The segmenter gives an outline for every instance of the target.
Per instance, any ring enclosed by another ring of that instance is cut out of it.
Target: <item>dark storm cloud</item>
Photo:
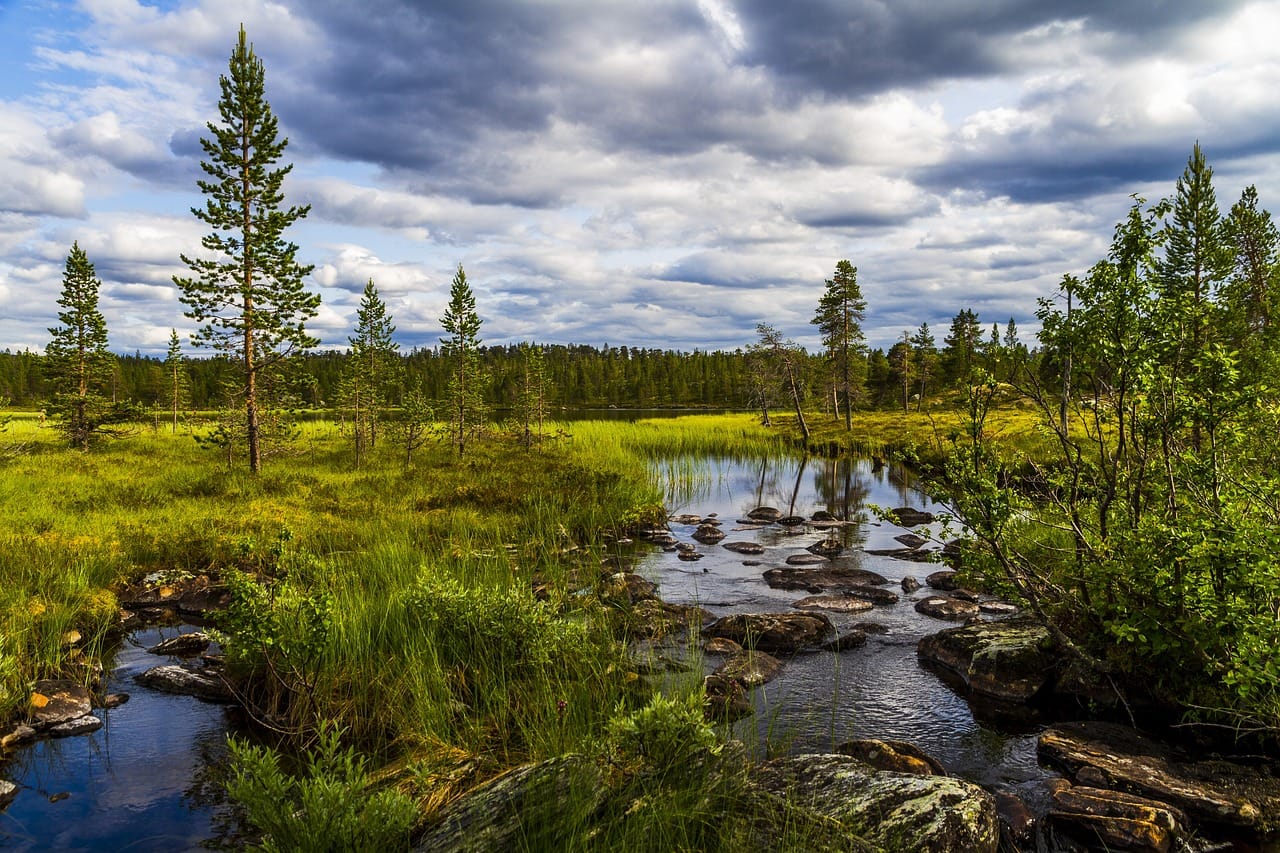
[[[974,0],[944,3],[933,0],[801,0],[782,4],[771,0],[743,0],[736,7],[750,46],[746,60],[774,70],[790,80],[801,92],[817,88],[836,95],[860,96],[899,86],[925,86],[940,81],[991,76],[1011,70],[999,46],[1002,41],[1051,22],[1084,19],[1089,28],[1122,36],[1125,50],[1157,48],[1166,42],[1170,32],[1209,18],[1222,16],[1244,3],[1191,0]]]

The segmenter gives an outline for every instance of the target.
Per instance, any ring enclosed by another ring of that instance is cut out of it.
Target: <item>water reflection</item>
[[[752,461],[712,458],[669,463],[662,469],[677,476],[666,483],[679,513],[720,515],[727,538],[717,546],[698,545],[703,560],[684,564],[670,554],[655,553],[639,568],[670,602],[702,604],[718,616],[736,612],[783,612],[807,592],[769,589],[761,575],[825,536],[838,535],[851,551],[841,562],[882,574],[895,592],[906,574],[921,578],[936,567],[863,552],[899,547],[893,537],[905,529],[873,518],[868,506],[896,507],[907,505],[936,512],[941,509],[913,487],[913,474],[902,468],[852,459],[811,459],[785,456]],[[1036,725],[976,717],[963,697],[918,663],[915,650],[919,638],[950,626],[915,612],[913,604],[924,592],[855,616],[828,615],[840,627],[859,622],[877,622],[886,632],[870,636],[865,646],[845,652],[802,654],[787,661],[783,676],[752,693],[757,714],[739,723],[735,732],[762,754],[826,750],[849,738],[906,739],[935,756],[950,772],[984,784],[1014,786],[1046,778],[1035,759]],[[830,531],[741,524],[749,511],[764,504],[787,514],[811,517],[820,510],[854,524]],[[746,540],[766,546],[765,554],[745,558],[722,547],[727,543]],[[672,532],[688,542],[695,526],[672,522]]]

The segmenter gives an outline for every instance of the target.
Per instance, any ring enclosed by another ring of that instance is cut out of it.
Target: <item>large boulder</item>
[[[993,798],[976,784],[952,778],[878,771],[863,762],[846,755],[825,754],[788,757],[765,762],[755,770],[751,783],[760,792],[777,798],[788,807],[816,813],[856,832],[863,838],[884,850],[971,853],[995,853],[1000,836]]]
[[[702,630],[707,637],[723,637],[739,643],[745,648],[777,653],[793,653],[805,648],[816,646],[835,634],[835,629],[829,618],[819,613],[766,613],[762,614],[736,614],[724,617]]]
[[[35,682],[29,701],[29,718],[33,727],[40,729],[49,729],[88,715],[92,709],[92,698],[89,690],[84,684],[68,679],[46,679]]]
[[[1280,831],[1280,773],[1215,759],[1194,759],[1174,747],[1165,745],[1124,726],[1098,721],[1059,724],[1041,735],[1037,752],[1042,761],[1060,768],[1075,780],[1087,779],[1091,785],[1128,792],[1182,809],[1191,821],[1240,827],[1261,833]]]
[[[1031,620],[1011,619],[948,629],[921,639],[916,649],[920,660],[940,666],[957,674],[973,693],[1008,702],[1025,702],[1044,689],[1054,678],[1059,662],[1059,656],[1046,628]],[[952,599],[973,607],[976,613],[976,605]]]
[[[413,849],[425,853],[501,853],[505,851],[554,849],[576,829],[580,828],[600,803],[604,789],[599,770],[586,758],[572,754],[520,767],[472,791],[445,809]]]

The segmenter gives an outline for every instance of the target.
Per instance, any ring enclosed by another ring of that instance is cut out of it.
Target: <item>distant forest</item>
[[[743,409],[758,407],[757,388],[752,373],[762,368],[747,348],[732,351],[688,352],[607,345],[600,347],[573,345],[542,345],[551,405],[570,407],[705,407]],[[339,386],[349,354],[343,350],[305,354],[292,362],[297,401],[306,408],[331,408],[337,406]],[[136,354],[119,356],[109,395],[159,409],[168,407],[169,383],[164,359]],[[29,351],[14,352],[0,350],[0,397],[8,397],[12,406],[24,409],[41,409],[55,391],[45,380],[45,357]],[[224,356],[185,359],[187,409],[208,410],[226,406],[228,388],[242,378],[235,360]],[[902,407],[903,375],[898,351],[908,344],[899,341],[888,353],[878,349],[868,352],[866,380],[860,402],[865,407]],[[447,397],[450,364],[438,350],[421,349],[403,355],[404,374],[399,386],[387,389],[390,405],[398,405],[405,388],[421,387],[428,398],[439,401]],[[501,409],[514,401],[525,364],[518,345],[480,347],[481,364],[490,378],[486,391],[488,405]],[[929,394],[963,375],[963,369],[984,346],[973,346],[972,329],[977,316],[965,310],[957,318],[967,332],[953,343],[954,333],[936,355],[938,377],[923,388]],[[821,355],[806,355],[803,379],[807,398],[816,408],[832,396],[830,371]],[[908,380],[914,397],[918,392],[919,373],[913,369]]]

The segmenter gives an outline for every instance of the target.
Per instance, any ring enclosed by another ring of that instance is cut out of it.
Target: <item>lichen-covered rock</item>
[[[756,769],[751,780],[757,789],[785,800],[789,806],[818,813],[843,825],[884,850],[938,853],[995,853],[1000,832],[992,797],[978,786],[958,779],[878,771],[854,757],[830,754],[793,756],[765,762]]]
[[[654,597],[657,589],[656,584],[632,572],[618,572],[611,575],[602,586],[601,593],[603,597],[618,601],[634,603]]]
[[[14,726],[14,727],[0,736],[0,748],[7,749],[21,745],[32,741],[36,739],[38,735],[37,731],[34,727],[22,724]]]
[[[734,679],[747,688],[759,686],[775,678],[782,671],[782,663],[765,652],[743,650],[725,660],[715,671],[714,674]]]
[[[1077,780],[1083,768],[1094,768],[1087,778],[1094,782],[1105,782],[1108,788],[1132,793],[1178,807],[1192,820],[1246,828],[1261,833],[1280,831],[1280,774],[1221,760],[1197,760],[1172,747],[1157,742],[1125,726],[1101,722],[1063,723],[1041,734],[1037,753],[1042,761],[1059,767]]]
[[[960,676],[972,692],[1007,702],[1025,702],[1045,688],[1054,677],[1059,660],[1047,629],[1035,622],[1020,619],[984,623],[948,629],[921,639],[917,647],[919,659],[944,667]]]
[[[580,828],[599,804],[604,790],[599,770],[587,759],[578,755],[568,755],[518,768],[478,788],[444,810],[433,827],[419,841],[414,850],[435,853],[499,853],[506,851],[552,849],[570,836],[570,830]]]
[[[966,620],[979,614],[979,609],[976,603],[949,596],[932,595],[922,599],[915,604],[915,610],[920,613],[934,618],[959,621]]]
[[[817,646],[836,632],[829,618],[820,613],[765,613],[761,614],[734,614],[723,618],[703,629],[705,635],[712,637],[724,637],[735,641],[745,647],[770,652],[792,653],[807,647]]]
[[[849,741],[839,745],[836,749],[840,754],[848,755],[865,762],[878,770],[897,772],[925,776],[947,776],[945,770],[938,761],[913,744],[902,741],[890,740],[862,739]]]
[[[69,679],[45,679],[36,682],[29,700],[29,718],[33,726],[38,729],[46,729],[71,721],[89,714],[92,709],[91,693],[85,685]]]
[[[140,684],[162,691],[182,695],[188,695],[209,701],[220,702],[234,702],[234,697],[228,685],[216,671],[208,668],[183,665],[165,665],[152,668],[135,677]]]
[[[656,598],[647,598],[635,602],[631,609],[628,629],[631,636],[639,638],[660,639],[677,632],[695,630],[699,630],[702,625],[710,624],[715,618],[708,610],[692,605],[681,605],[664,602]]]

